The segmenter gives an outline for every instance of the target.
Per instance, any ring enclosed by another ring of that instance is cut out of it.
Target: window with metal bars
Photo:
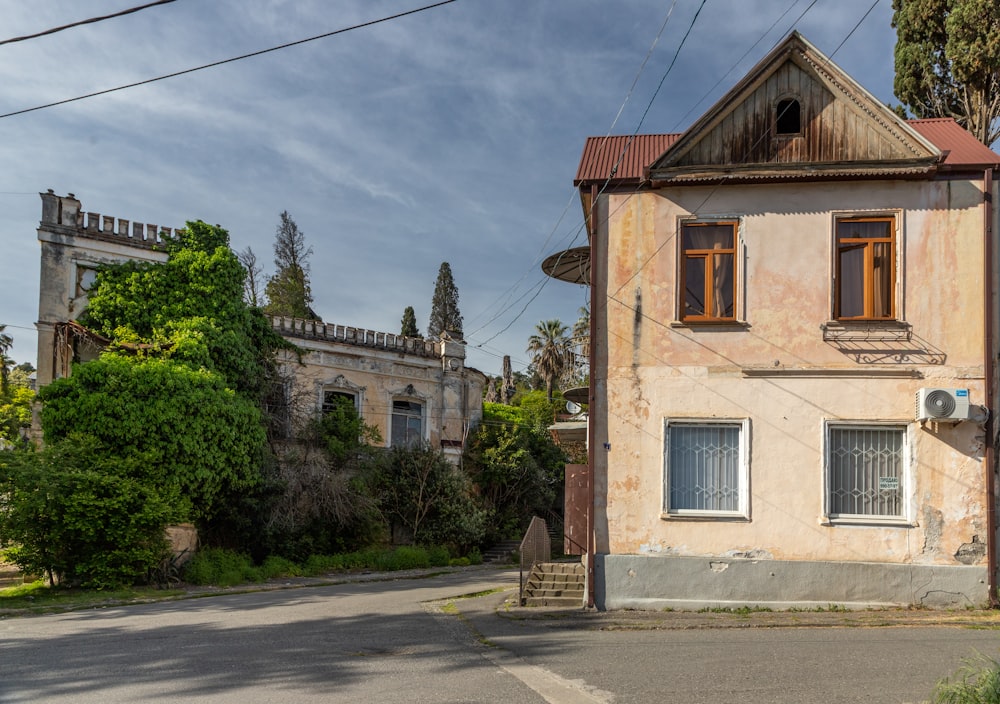
[[[664,513],[676,515],[714,515],[730,517],[746,517],[748,513],[747,481],[748,473],[747,440],[748,421],[669,421],[665,422],[664,444]]]
[[[904,495],[906,480],[904,461],[906,436],[905,426],[843,424],[830,423],[827,427],[826,471],[827,479],[827,513],[830,519],[845,518],[905,519]]]

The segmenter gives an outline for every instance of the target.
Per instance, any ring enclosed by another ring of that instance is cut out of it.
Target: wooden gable
[[[942,153],[795,32],[758,64],[740,83],[717,103],[650,166],[649,177],[655,181],[700,180],[727,174],[731,177],[817,177],[841,175],[920,173],[932,170]]]

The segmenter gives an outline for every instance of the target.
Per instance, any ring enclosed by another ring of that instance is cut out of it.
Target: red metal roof
[[[933,118],[929,119],[915,119],[907,121],[910,126],[945,153],[944,166],[995,166],[1000,164],[1000,156],[977,140],[973,135],[962,127],[953,118]]]
[[[626,182],[636,183],[643,178],[645,168],[658,159],[681,135],[677,134],[652,134],[648,135],[593,137],[587,138],[573,185],[579,185],[585,182],[603,182],[608,181],[609,185]],[[907,120],[913,129],[940,149],[946,155],[942,163],[950,168],[1000,166],[1000,156],[981,143],[951,118]]]
[[[596,181],[613,183],[621,181],[634,181],[642,178],[645,167],[652,163],[671,145],[679,138],[680,134],[654,134],[650,135],[591,137],[587,139],[575,179],[574,185],[589,181]]]

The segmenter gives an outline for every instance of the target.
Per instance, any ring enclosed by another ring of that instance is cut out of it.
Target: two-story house
[[[984,604],[996,600],[996,472],[998,228],[994,177],[1000,158],[950,119],[905,121],[894,114],[800,35],[794,32],[684,133],[587,139],[576,179],[588,224],[589,251],[553,256],[545,266],[552,275],[576,281],[589,274],[592,295],[590,440],[589,567],[591,597],[600,609],[752,604],[771,606],[913,604],[944,607]]]

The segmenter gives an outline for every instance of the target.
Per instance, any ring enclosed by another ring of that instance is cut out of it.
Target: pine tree
[[[463,339],[462,318],[458,305],[459,297],[458,291],[453,279],[449,262],[443,262],[440,266],[435,286],[432,302],[431,312],[427,328],[427,334],[429,338],[439,338],[443,332],[455,339]]]
[[[264,312],[270,315],[279,315],[312,320],[321,320],[311,307],[312,297],[309,276],[308,258],[312,253],[312,248],[305,245],[304,236],[286,210],[280,214],[280,223],[276,230],[274,249],[276,272],[268,281],[265,290],[268,302],[264,307]]]
[[[412,306],[407,306],[404,310],[403,316],[401,322],[401,335],[407,337],[412,337],[417,338],[421,337],[416,322],[415,313]]]

